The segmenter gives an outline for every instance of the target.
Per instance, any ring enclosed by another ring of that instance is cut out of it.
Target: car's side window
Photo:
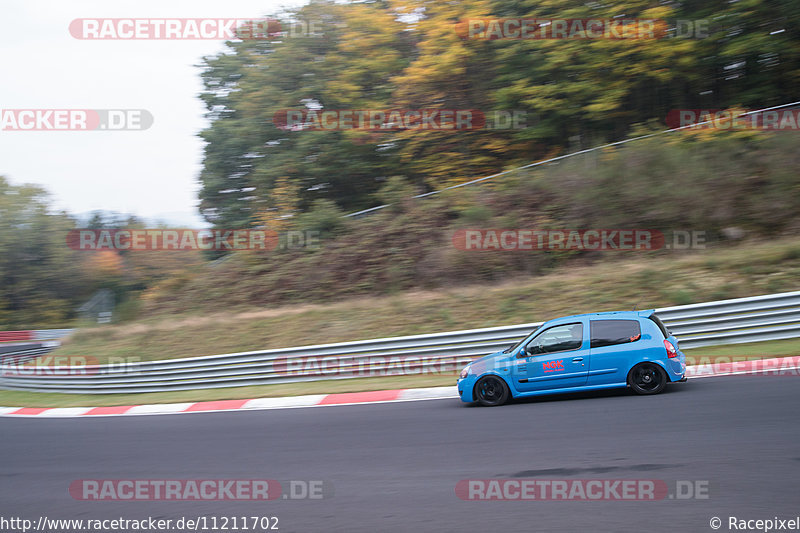
[[[583,341],[583,325],[579,323],[567,324],[554,326],[543,331],[534,337],[528,344],[526,348],[526,352],[531,355],[542,354],[579,349]]]
[[[592,320],[590,323],[591,341],[590,347],[594,348],[635,342],[641,338],[641,331],[639,322],[636,320]]]

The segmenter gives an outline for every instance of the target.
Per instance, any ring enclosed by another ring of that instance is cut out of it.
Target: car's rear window
[[[591,320],[591,347],[593,348],[621,344],[633,342],[641,338],[641,332],[638,320]]]
[[[662,333],[665,339],[669,337],[670,333],[664,324],[661,320],[656,314],[651,314],[648,318],[654,322]]]

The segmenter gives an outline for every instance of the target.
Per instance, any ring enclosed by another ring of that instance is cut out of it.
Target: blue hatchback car
[[[476,402],[486,406],[499,406],[509,399],[547,394],[628,387],[638,394],[655,394],[661,392],[669,382],[685,381],[685,355],[678,349],[678,342],[652,310],[598,313],[569,316],[548,321],[518,343],[505,350],[475,360],[462,370],[458,382],[459,395],[464,402]]]

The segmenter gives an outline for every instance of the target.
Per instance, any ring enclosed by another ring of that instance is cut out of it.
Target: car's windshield
[[[523,344],[527,341],[533,337],[541,330],[541,326],[536,329],[528,335],[522,338],[521,340],[501,352],[507,354],[513,352]]]

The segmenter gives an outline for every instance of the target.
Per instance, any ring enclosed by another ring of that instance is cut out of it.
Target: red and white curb
[[[278,409],[350,405],[358,404],[398,402],[455,398],[459,397],[454,386],[442,387],[329,394],[268,398],[230,400],[125,406],[48,408],[16,407],[0,407],[0,416],[31,417],[125,416],[132,415],[179,414],[190,413]]]
[[[113,416],[174,414],[296,408],[350,405],[370,403],[384,403],[459,398],[455,386],[440,387],[298,396],[287,397],[213,401],[125,406],[45,408],[21,407],[0,407],[0,417],[48,417]],[[776,375],[800,375],[800,356],[700,365],[687,367],[686,376],[693,379],[709,377],[749,374]]]

